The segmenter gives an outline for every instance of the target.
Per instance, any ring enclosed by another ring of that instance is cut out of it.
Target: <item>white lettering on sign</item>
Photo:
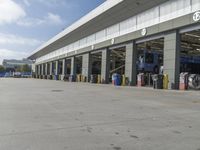
[[[195,13],[194,12],[193,19],[195,21],[199,21],[200,19],[200,11],[199,11]]]
[[[112,39],[111,42],[111,44],[114,44],[115,43],[115,39]]]
[[[94,46],[93,44],[91,47],[91,48],[93,51],[95,47]]]
[[[141,35],[144,36],[147,34],[147,29],[145,27],[143,30],[142,28]]]

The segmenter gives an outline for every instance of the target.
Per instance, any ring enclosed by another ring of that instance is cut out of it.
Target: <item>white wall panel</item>
[[[160,22],[162,22],[172,19],[182,16],[191,12],[191,9],[190,0],[170,0],[169,2],[165,3],[160,6]]]
[[[95,37],[96,39],[95,34],[93,34],[87,37],[87,44],[94,44],[95,42]]]
[[[200,0],[192,0],[192,11],[196,11],[200,10]]]
[[[80,47],[84,47],[87,43],[87,38],[84,38],[80,40]]]
[[[137,29],[141,29],[155,24],[159,23],[159,7],[155,7],[155,8],[149,10],[142,13],[137,16]]]
[[[120,35],[126,34],[131,32],[136,31],[136,17],[132,17],[132,18],[126,20],[120,23]]]
[[[78,41],[74,43],[74,50],[78,49],[79,47],[79,41]]]
[[[119,30],[120,28],[119,29],[119,24],[117,24],[112,26],[108,28],[107,29],[107,39],[113,38],[114,37],[119,36],[119,32],[120,34]]]
[[[105,40],[106,38],[106,30],[105,29],[96,33],[96,42],[100,42]]]
[[[68,52],[72,52],[74,49],[74,44],[73,43],[69,45],[69,47]]]

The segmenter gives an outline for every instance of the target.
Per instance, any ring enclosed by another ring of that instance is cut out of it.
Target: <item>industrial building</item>
[[[35,72],[37,76],[44,76],[44,78],[54,75],[64,77],[68,75],[76,75],[80,74],[85,77],[85,81],[89,81],[92,75],[98,75],[101,79],[101,83],[109,83],[113,73],[118,73],[124,76],[127,80],[127,84],[133,86],[137,85],[137,73],[142,72],[159,73],[162,67],[162,73],[169,75],[169,89],[179,89],[179,76],[181,72],[195,73],[200,74],[200,0],[107,0],[101,5],[64,30],[37,49],[28,58],[35,61]]]
[[[18,60],[14,59],[4,59],[2,63],[4,68],[7,70],[5,71],[10,71],[14,72],[17,68],[24,66],[22,65],[28,65],[31,69],[31,67],[33,63],[34,62],[27,59]]]

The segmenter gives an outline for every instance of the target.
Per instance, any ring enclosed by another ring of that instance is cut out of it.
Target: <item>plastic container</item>
[[[141,73],[137,75],[137,86],[140,87],[145,85],[145,77],[144,73]]]
[[[97,75],[91,75],[90,78],[90,83],[97,83],[98,77]]]
[[[121,76],[118,74],[116,73],[112,75],[112,84],[116,86],[121,86]]]
[[[153,88],[156,89],[163,89],[163,75],[156,74],[152,76],[153,78]]]
[[[189,73],[185,72],[184,72],[180,74],[179,87],[180,90],[187,90],[188,88],[189,79],[188,81],[189,76]]]
[[[59,79],[59,75],[54,75],[53,78],[54,80],[58,80]]]
[[[75,82],[76,80],[75,75],[70,75],[69,78],[69,82]]]

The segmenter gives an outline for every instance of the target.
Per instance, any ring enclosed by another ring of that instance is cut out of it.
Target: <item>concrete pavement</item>
[[[54,81],[31,79],[0,79],[0,150],[200,150],[200,92],[163,91],[161,90],[156,91],[151,89],[132,87],[114,87],[110,85],[98,85],[83,83],[70,83],[58,81]]]

